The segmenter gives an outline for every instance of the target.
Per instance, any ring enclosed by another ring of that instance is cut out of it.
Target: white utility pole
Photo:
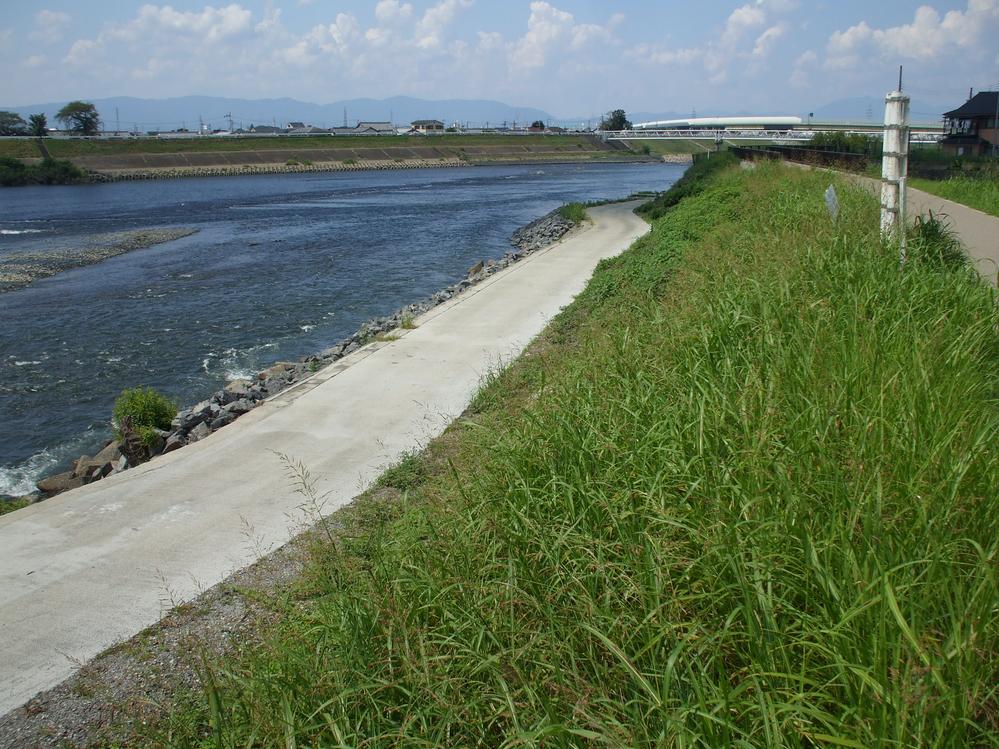
[[[900,72],[899,89],[889,93],[886,98],[884,129],[881,202],[881,234],[887,238],[894,237],[898,238],[900,249],[900,262],[904,263],[906,258],[905,233],[906,186],[908,165],[909,135],[908,117],[910,98],[901,92],[901,70]]]

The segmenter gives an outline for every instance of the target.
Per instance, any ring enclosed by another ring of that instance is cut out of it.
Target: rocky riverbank
[[[20,251],[0,256],[0,293],[25,287],[38,279],[49,277],[72,269],[95,264],[126,253],[182,238],[196,233],[197,229],[183,228],[168,229],[153,229],[102,234],[89,238],[85,244],[71,248],[50,248]]]
[[[293,362],[278,362],[257,374],[255,378],[232,381],[206,399],[177,413],[169,430],[158,431],[155,443],[148,445],[126,434],[121,441],[110,440],[96,456],[80,456],[69,471],[46,477],[37,482],[38,492],[19,499],[34,502],[99,480],[206,438],[211,433],[227,426],[265,401],[315,372],[353,353],[369,343],[400,329],[410,328],[418,316],[452,299],[498,272],[561,239],[577,225],[556,210],[518,230],[511,237],[512,248],[497,260],[483,260],[471,267],[464,278],[424,299],[397,310],[391,314],[369,320],[354,333],[321,352]]]

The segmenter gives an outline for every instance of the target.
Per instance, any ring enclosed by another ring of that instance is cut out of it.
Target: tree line
[[[71,101],[56,113],[56,119],[69,131],[77,135],[90,136],[96,135],[100,132],[101,124],[99,113],[92,103],[81,101]],[[48,135],[48,121],[45,113],[31,114],[26,122],[18,113],[7,111],[0,111],[0,136],[19,136],[44,137]]]

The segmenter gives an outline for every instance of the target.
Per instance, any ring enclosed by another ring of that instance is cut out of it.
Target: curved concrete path
[[[999,218],[970,207],[909,187],[907,199],[909,217],[924,215],[930,212],[944,218],[962,242],[975,269],[988,281],[993,285],[999,285]]]
[[[589,209],[595,224],[499,273],[423,317],[397,341],[370,345],[278,396],[206,440],[126,472],[0,518],[0,715],[24,703],[39,691],[55,686],[100,652],[156,622],[173,605],[189,600],[290,539],[314,517],[295,493],[278,452],[308,467],[328,496],[323,511],[328,513],[347,503],[404,452],[421,447],[464,410],[486,372],[517,355],[547,322],[583,288],[600,259],[620,253],[649,229],[629,203]]]

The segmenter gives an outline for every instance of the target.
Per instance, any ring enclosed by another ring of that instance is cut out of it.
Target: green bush
[[[150,388],[125,389],[114,403],[113,418],[117,438],[122,439],[122,426],[127,422],[132,430],[139,434],[144,444],[149,446],[156,440],[156,429],[167,430],[178,410],[175,403],[165,396]]]
[[[581,203],[575,202],[564,205],[557,210],[561,217],[575,224],[581,224],[587,217],[585,206]]]
[[[45,159],[40,164],[28,165],[17,159],[4,157],[0,157],[0,186],[20,186],[42,184],[48,185],[65,184],[73,184],[85,181],[86,177],[85,173],[70,162],[65,160]]]
[[[957,268],[968,264],[968,258],[958,237],[945,221],[931,211],[928,216],[918,216],[913,227],[908,232],[908,256],[911,260],[929,264],[936,267],[949,268]]]

